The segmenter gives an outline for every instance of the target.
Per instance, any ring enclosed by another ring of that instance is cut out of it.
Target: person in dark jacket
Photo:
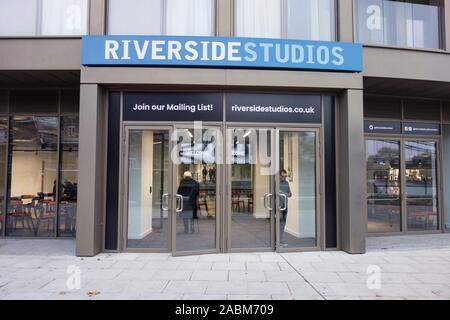
[[[194,233],[194,219],[198,219],[197,211],[198,209],[199,183],[192,178],[192,172],[186,171],[183,176],[178,189],[177,194],[183,196],[183,210],[180,214],[183,220],[184,226],[184,233]]]

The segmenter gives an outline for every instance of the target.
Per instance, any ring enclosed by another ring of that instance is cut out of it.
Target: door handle
[[[177,206],[176,213],[179,213],[183,211],[184,210],[183,197],[182,195],[177,194],[176,196],[177,202]],[[180,199],[180,204],[178,207],[178,202]]]
[[[166,193],[162,195],[162,200],[161,198],[162,204],[162,209],[166,211],[170,210],[169,209],[169,195],[170,194]]]
[[[269,206],[268,207],[267,200],[268,198],[273,196],[274,195],[270,193],[266,193],[263,198],[263,203],[265,208],[270,211],[274,209],[273,208]]]
[[[284,203],[284,207],[281,207],[280,205],[279,210],[282,211],[283,211],[287,209],[287,201],[288,199],[286,194],[281,193],[279,194],[280,198],[280,202],[281,202],[281,198],[284,198],[285,199]]]

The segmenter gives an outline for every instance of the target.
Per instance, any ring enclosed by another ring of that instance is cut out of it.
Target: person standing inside
[[[202,170],[203,183],[204,182],[206,182],[208,173],[208,170],[206,166],[204,166]]]
[[[280,210],[280,238],[281,246],[288,246],[285,242],[285,234],[284,236],[288,212],[288,198],[292,197],[292,195],[289,183],[287,180],[288,172],[283,168],[280,172],[280,195],[284,195],[280,197],[280,208],[283,208],[283,210]]]
[[[194,219],[198,219],[197,213],[198,207],[199,183],[192,178],[192,174],[189,170],[183,173],[183,178],[181,181],[178,189],[177,194],[183,196],[183,211],[181,212],[181,216],[183,220],[184,226],[184,233],[194,233]]]

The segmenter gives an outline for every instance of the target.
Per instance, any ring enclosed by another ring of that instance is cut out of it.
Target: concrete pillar
[[[104,35],[106,32],[106,0],[91,0],[90,4],[89,35]]]
[[[106,133],[106,126],[107,122],[104,104],[105,100],[105,94],[103,89],[99,86],[95,84],[81,84],[80,89],[80,117],[79,156],[78,201],[77,219],[76,256],[93,256],[102,251],[102,238],[103,214],[105,210],[105,179],[106,145],[105,141]]]
[[[353,0],[338,0],[337,3],[337,8],[338,16],[337,23],[338,21],[337,28],[337,34],[338,32],[337,40],[345,42],[354,42],[354,28],[353,30],[354,22],[353,24],[354,19],[354,15]]]
[[[363,90],[348,90],[341,94],[339,101],[338,120],[339,133],[338,158],[339,185],[338,192],[340,205],[339,212],[340,248],[345,251],[352,254],[365,253],[366,247],[367,224],[366,203],[365,156],[365,148],[363,126]]]
[[[216,36],[229,37],[233,36],[234,30],[234,11],[233,0],[219,0],[221,1],[216,1],[217,5],[216,12],[217,21],[216,22]]]
[[[443,16],[444,14],[443,21],[444,25],[442,29],[443,31],[443,35],[442,40],[444,41],[443,46],[443,47],[446,51],[450,51],[450,2],[448,1],[444,1],[444,11]]]

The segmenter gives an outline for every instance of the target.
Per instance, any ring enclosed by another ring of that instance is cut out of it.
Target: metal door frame
[[[401,176],[402,190],[401,197],[402,207],[401,211],[402,215],[402,233],[407,234],[421,234],[438,233],[442,232],[445,223],[441,205],[442,201],[441,196],[441,187],[442,183],[440,165],[441,161],[440,138],[426,137],[404,136],[400,139],[401,145]],[[406,148],[405,146],[407,141],[412,142],[431,142],[435,143],[436,160],[436,187],[437,195],[436,193],[437,201],[437,217],[438,221],[436,230],[410,231],[408,228],[408,217],[407,206],[408,194],[406,188]]]
[[[221,253],[221,241],[222,206],[222,194],[223,190],[222,175],[222,164],[217,164],[217,153],[220,147],[223,151],[223,146],[216,146],[216,196],[215,215],[216,213],[215,222],[215,248],[211,249],[207,249],[183,251],[176,251],[176,235],[177,231],[176,224],[177,223],[176,200],[177,188],[175,171],[176,173],[177,165],[171,161],[171,183],[172,187],[171,206],[170,214],[172,217],[171,227],[172,225],[171,240],[171,252],[173,256],[182,256],[195,255]],[[174,124],[172,133],[180,129],[194,129],[195,124]],[[223,134],[223,127],[220,125],[202,125],[202,129],[215,129],[221,134]],[[171,141],[171,150],[174,150],[177,144]]]
[[[121,247],[124,252],[151,253],[169,253],[172,247],[172,238],[171,236],[173,223],[172,222],[172,216],[170,213],[173,209],[171,200],[169,201],[168,216],[168,248],[132,248],[128,247],[128,199],[129,177],[129,134],[131,130],[144,131],[167,131],[169,135],[169,150],[172,150],[172,143],[170,137],[173,131],[173,126],[167,125],[156,125],[158,126],[150,125],[147,126],[143,125],[129,125],[125,124],[123,127],[124,138],[123,143],[124,152],[122,154],[123,158],[121,171],[123,175],[122,192],[119,193],[122,198],[122,230],[121,234],[122,242]],[[168,191],[172,191],[172,177],[173,173],[170,167],[168,169]],[[169,199],[172,196],[169,192]]]
[[[400,172],[399,176],[401,187],[400,201],[401,205],[400,212],[400,224],[401,230],[397,232],[389,232],[371,233],[367,232],[367,237],[397,236],[404,235],[414,235],[437,234],[445,232],[444,222],[445,216],[443,210],[442,190],[443,186],[442,181],[443,177],[441,169],[442,155],[441,149],[442,145],[442,140],[440,136],[406,135],[399,134],[395,135],[371,134],[365,134],[364,140],[365,144],[365,150],[367,147],[367,141],[376,140],[398,141],[399,143]],[[436,143],[436,168],[438,207],[437,205],[438,215],[438,227],[436,230],[416,231],[409,231],[407,227],[406,195],[405,184],[406,180],[405,141],[431,141]],[[367,177],[367,164],[365,164],[365,174]],[[367,190],[366,192],[366,203],[367,201]],[[368,153],[366,149],[364,153]],[[366,216],[368,213],[366,210]]]
[[[323,216],[322,203],[322,174],[321,169],[322,165],[321,148],[321,127],[304,127],[300,128],[284,127],[281,126],[276,128],[276,137],[275,141],[276,145],[275,152],[276,162],[279,169],[280,167],[279,161],[280,157],[280,132],[313,132],[315,135],[315,202],[316,206],[315,215],[315,235],[316,245],[312,247],[306,247],[284,248],[280,246],[280,221],[279,206],[280,200],[277,192],[280,190],[279,179],[276,175],[275,184],[275,205],[276,231],[275,229],[276,239],[275,246],[276,252],[282,253],[291,252],[302,252],[321,251],[323,240],[322,224],[325,220]]]
[[[226,249],[225,252],[234,253],[257,252],[271,252],[275,251],[275,220],[274,207],[275,203],[274,194],[275,182],[274,180],[276,175],[271,175],[269,178],[269,188],[268,193],[272,194],[271,199],[273,206],[272,210],[269,210],[270,214],[270,224],[269,228],[270,246],[263,248],[233,248],[231,244],[232,234],[232,205],[231,207],[232,199],[232,172],[231,168],[232,164],[227,164],[225,175],[227,183],[226,187],[225,208],[226,219],[224,219],[224,244]],[[253,129],[257,130],[261,129],[270,131],[271,163],[275,163],[275,128],[271,125],[252,124],[250,123],[240,124],[228,124],[225,130],[225,157],[227,160],[229,152],[228,147],[232,141],[229,141],[229,130],[240,129]]]

